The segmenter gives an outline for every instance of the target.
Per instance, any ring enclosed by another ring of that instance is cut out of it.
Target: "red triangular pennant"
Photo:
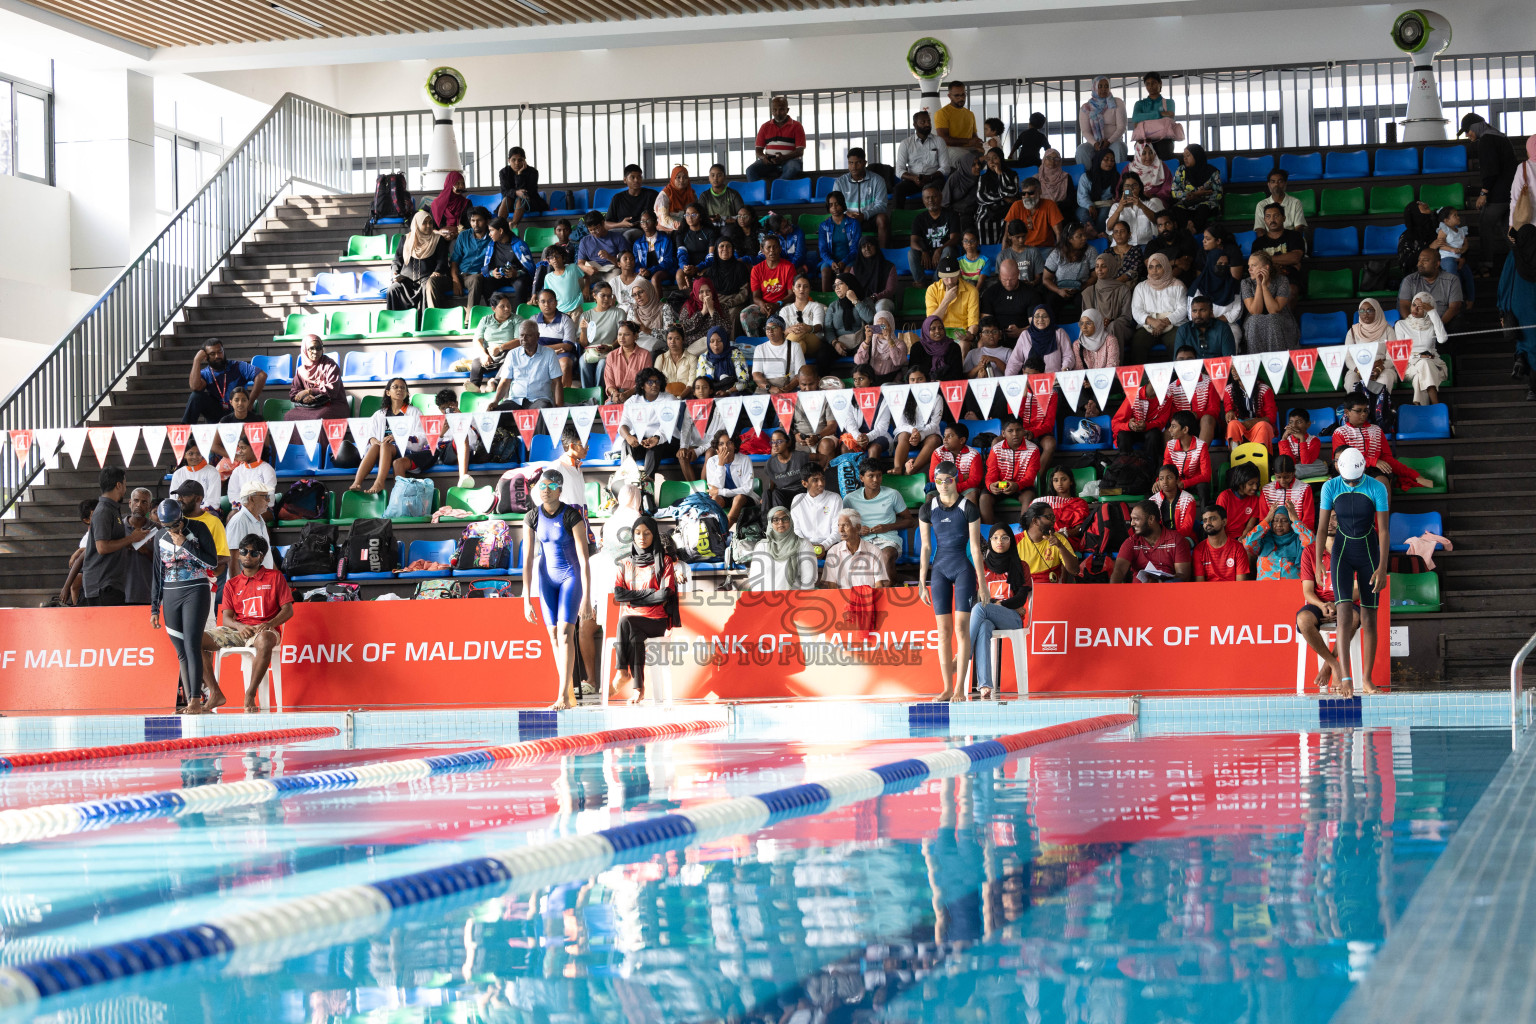
[[[881,388],[877,386],[868,388],[854,388],[854,395],[867,427],[872,428],[881,395]]]
[[[620,404],[601,405],[600,410],[604,427],[610,438],[610,442],[617,442],[619,424],[623,414],[624,406]]]
[[[1304,391],[1309,390],[1317,364],[1318,352],[1316,348],[1294,349],[1290,354],[1291,364],[1296,373]]]
[[[327,419],[322,421],[324,430],[331,452],[333,456],[339,455],[341,447],[345,440],[349,422],[345,419]]]
[[[422,423],[428,446],[429,451],[436,452],[441,437],[445,428],[446,418],[442,413],[422,416]]]
[[[190,425],[180,424],[176,425],[170,425],[167,429],[169,441],[177,463],[181,463],[184,458],[184,453],[190,434]]]
[[[244,429],[256,460],[261,459],[269,428],[265,422],[257,421],[245,422]]]
[[[1407,339],[1389,340],[1386,345],[1387,354],[1393,363],[1400,379],[1405,376],[1411,350],[1412,342]]]
[[[772,396],[772,403],[782,428],[787,433],[792,433],[793,420],[797,397],[795,393],[780,393]]]
[[[1117,371],[1117,377],[1126,396],[1130,397],[1135,395],[1141,384],[1143,373],[1142,365],[1133,366],[1120,366]]]
[[[959,420],[962,405],[968,388],[966,380],[962,380],[941,382],[941,389],[948,407],[954,419]]]
[[[519,433],[525,448],[531,447],[532,439],[539,420],[539,410],[535,409],[515,410],[513,414]]]
[[[707,438],[706,432],[713,409],[713,399],[691,399],[686,402],[686,410],[700,438]]]
[[[1214,357],[1205,359],[1205,365],[1213,385],[1224,391],[1228,379],[1230,375],[1231,357]]]
[[[13,430],[9,431],[12,448],[20,464],[24,466],[28,460],[33,443],[34,433],[29,429]]]
[[[93,450],[97,456],[99,465],[105,467],[107,454],[114,435],[112,427],[93,427],[88,429],[88,438]]]
[[[1055,387],[1055,373],[1050,373],[1028,375],[1028,385],[1030,393],[1040,402],[1044,402],[1050,399]]]

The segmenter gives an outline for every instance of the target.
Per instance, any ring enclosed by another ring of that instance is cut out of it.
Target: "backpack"
[[[384,513],[385,518],[391,519],[428,517],[432,514],[436,490],[434,485],[430,480],[397,476]]]
[[[730,549],[732,561],[738,564],[744,564],[757,543],[765,539],[767,531],[763,506],[753,500],[745,505],[731,534]]]
[[[342,556],[346,575],[366,573],[388,573],[397,570],[397,549],[391,520],[383,518],[357,519],[352,525],[344,545]]]
[[[302,478],[291,485],[278,504],[276,518],[280,520],[307,520],[324,519],[327,515],[327,489],[324,484],[314,478]]]
[[[1107,582],[1121,546],[1129,536],[1125,502],[1107,502],[1097,504],[1082,538],[1082,557],[1079,576],[1083,582]]]
[[[370,236],[380,218],[409,220],[415,212],[415,204],[408,189],[405,175],[398,173],[377,175],[374,196],[370,209],[370,214],[363,233]]]
[[[1374,259],[1366,262],[1361,268],[1359,278],[1359,292],[1364,293],[1375,291],[1384,291],[1398,286],[1393,282],[1389,262],[1384,259]]]
[[[456,599],[464,597],[462,587],[458,581],[449,579],[428,579],[419,582],[413,594],[413,599]]]
[[[867,458],[862,453],[854,452],[836,456],[827,464],[827,483],[835,488],[840,496],[845,497],[862,486],[860,478]]]
[[[463,530],[453,563],[455,569],[478,570],[505,569],[510,567],[511,540],[510,524],[503,520],[490,520],[467,524]]]
[[[722,509],[706,493],[692,493],[677,505],[676,527],[672,537],[678,560],[689,564],[724,561],[726,553],[727,519]]]
[[[330,583],[306,592],[303,597],[303,602],[353,602],[361,600],[360,589],[356,584],[340,583]]]
[[[516,513],[526,514],[534,505],[532,494],[535,485],[542,475],[543,466],[526,466],[507,470],[500,477],[494,488],[495,499],[490,511],[497,514]]]
[[[490,440],[487,455],[490,463],[508,463],[520,461],[518,457],[519,434],[515,428],[515,422],[510,426],[505,423],[499,424]],[[501,417],[504,422],[509,420],[509,415]]]
[[[331,574],[337,570],[337,556],[335,548],[336,527],[323,522],[306,524],[284,557],[284,571],[291,576],[299,576]]]
[[[1146,495],[1150,493],[1156,476],[1156,469],[1148,458],[1138,452],[1121,452],[1114,457],[1103,473],[1100,489],[1100,495]]]

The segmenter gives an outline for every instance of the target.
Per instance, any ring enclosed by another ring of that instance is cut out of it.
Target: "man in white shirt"
[[[796,390],[796,376],[805,364],[803,349],[798,343],[786,340],[784,319],[774,314],[764,321],[764,331],[768,340],[754,347],[752,361],[752,375],[760,393],[772,394]]]
[[[950,169],[948,145],[932,132],[931,118],[926,110],[919,110],[913,117],[913,133],[898,146],[896,162],[897,181],[894,188],[893,201],[897,209],[909,209],[908,200],[921,196],[924,187],[932,185],[942,188]]]
[[[819,558],[839,541],[838,519],[844,507],[838,492],[826,490],[824,471],[813,463],[802,472],[803,493],[795,496],[791,503],[790,511],[795,534],[812,543]]]
[[[170,492],[174,494],[182,482],[188,479],[196,480],[203,488],[203,507],[217,513],[221,511],[222,486],[223,482],[217,469],[204,458],[195,441],[189,437],[184,449],[184,464],[173,472],[170,483]]]
[[[861,536],[862,518],[853,509],[844,509],[840,514],[837,527],[842,540],[827,551],[821,579],[822,589],[846,589],[858,586],[884,587],[889,585],[890,578],[880,552]]]
[[[265,520],[273,495],[264,481],[256,477],[246,480],[239,492],[231,488],[231,493],[239,496],[239,508],[233,512],[225,525],[226,545],[231,551],[238,551],[245,538],[256,534],[267,541],[268,550],[264,556],[262,566],[271,569],[275,567]],[[231,484],[235,481],[232,475]]]
[[[1265,230],[1264,210],[1270,203],[1282,205],[1284,214],[1283,229],[1288,230],[1300,231],[1306,228],[1307,223],[1300,200],[1287,192],[1289,174],[1285,169],[1276,168],[1269,173],[1267,180],[1268,199],[1255,207],[1253,223],[1253,230],[1257,232]]]

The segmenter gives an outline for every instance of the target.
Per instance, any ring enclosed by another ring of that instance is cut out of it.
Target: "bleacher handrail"
[[[0,404],[0,429],[68,428],[83,424],[290,183],[298,182],[335,192],[345,191],[350,160],[350,123],[348,114],[289,92],[282,97],[134,260],[129,263],[26,378]],[[36,445],[24,461],[8,455],[0,461],[0,514],[9,510],[47,462]]]

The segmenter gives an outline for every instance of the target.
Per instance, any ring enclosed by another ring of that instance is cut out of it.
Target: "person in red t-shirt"
[[[1331,515],[1327,527],[1328,540],[1323,549],[1324,572],[1322,576],[1327,586],[1317,586],[1316,555],[1315,546],[1309,543],[1303,546],[1300,568],[1301,580],[1305,603],[1296,616],[1296,630],[1322,662],[1322,667],[1313,679],[1313,689],[1319,693],[1331,692],[1330,673],[1334,685],[1341,679],[1340,665],[1334,653],[1322,636],[1321,629],[1324,625],[1336,625],[1336,595],[1332,588],[1331,555],[1332,540],[1336,532],[1336,521]]]
[[[1260,476],[1258,469],[1251,463],[1243,463],[1231,468],[1228,474],[1229,487],[1218,495],[1216,504],[1220,505],[1226,514],[1229,532],[1235,537],[1241,537],[1253,523],[1262,518],[1266,511],[1265,501],[1259,490]]]
[[[1148,499],[1133,504],[1129,519],[1131,536],[1121,545],[1112,572],[1110,583],[1190,581],[1192,577],[1192,565],[1188,542],[1175,532],[1163,529],[1158,520],[1158,507]]]
[[[236,647],[251,647],[256,651],[245,692],[244,709],[249,714],[257,711],[256,699],[260,684],[266,674],[272,654],[281,641],[280,627],[293,616],[294,597],[285,578],[278,570],[264,568],[263,563],[269,549],[268,541],[259,534],[250,534],[242,540],[236,553],[238,571],[230,576],[224,587],[219,625],[204,632],[202,648],[205,678],[214,679],[214,655],[217,650]]]
[[[1172,412],[1166,432],[1169,439],[1165,447],[1162,462],[1176,467],[1182,488],[1193,491],[1202,504],[1209,503],[1212,479],[1208,444],[1197,437],[1200,425],[1196,415],[1189,411]]]
[[[782,307],[791,301],[796,270],[793,262],[782,258],[780,244],[776,236],[769,234],[764,237],[762,244],[763,260],[752,267],[749,277],[752,301],[741,313],[741,325],[753,336],[758,336],[766,318],[777,314]]]
[[[806,144],[806,135],[802,124],[789,116],[789,105],[786,96],[773,96],[769,102],[771,118],[762,124],[755,138],[755,145],[757,160],[746,168],[746,177],[748,181],[802,178],[802,159]]]
[[[979,505],[978,496],[985,477],[986,461],[981,454],[968,446],[969,430],[964,424],[957,422],[944,426],[943,443],[931,456],[928,475],[931,482],[934,478],[934,471],[945,462],[953,464],[957,471],[957,485],[963,497]]]
[[[983,524],[994,523],[996,502],[1010,498],[1017,499],[1024,509],[1034,500],[1041,461],[1041,450],[1027,438],[1024,422],[1010,415],[1002,420],[1001,439],[989,450],[986,461],[985,486],[978,503]]]
[[[1228,535],[1226,511],[1219,505],[1210,505],[1202,512],[1202,528],[1205,536],[1194,549],[1193,558],[1195,582],[1213,581],[1238,582],[1249,580],[1250,575],[1249,555],[1237,535]]]

